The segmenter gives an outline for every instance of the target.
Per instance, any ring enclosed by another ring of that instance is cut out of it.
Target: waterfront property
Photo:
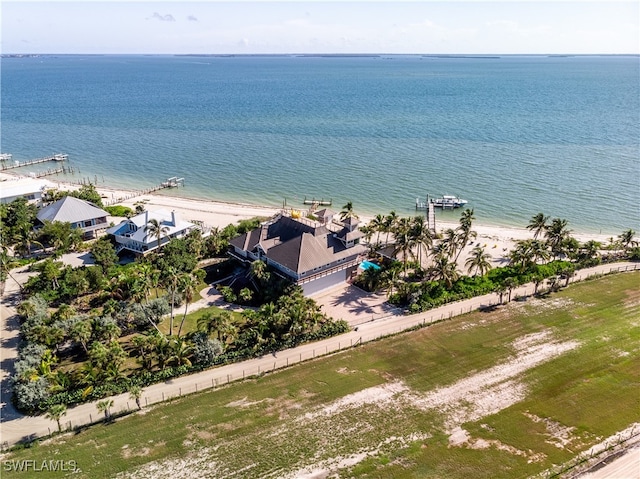
[[[350,279],[357,270],[358,265],[367,248],[359,242],[363,235],[358,229],[358,221],[351,217],[343,223],[331,221],[333,215],[329,213],[322,216],[323,222],[283,212],[255,229],[231,240],[230,255],[245,263],[261,260],[273,268],[284,277],[301,286],[307,296],[337,285]]]
[[[65,197],[41,209],[37,214],[37,219],[41,225],[47,221],[52,222],[66,222],[70,223],[72,228],[77,228],[82,230],[85,239],[95,238],[99,231],[106,229],[108,225],[107,220],[108,213],[102,209],[87,201],[70,196]]]
[[[191,222],[181,220],[175,211],[157,210],[153,211],[147,211],[126,220],[108,229],[107,233],[113,236],[116,242],[116,249],[118,253],[125,250],[138,255],[144,255],[167,243],[172,239],[183,237],[191,231],[201,227]]]
[[[41,205],[44,192],[50,187],[50,183],[43,180],[37,180],[33,178],[19,178],[3,181],[0,185],[0,204],[8,204],[19,198],[24,198],[37,206]]]

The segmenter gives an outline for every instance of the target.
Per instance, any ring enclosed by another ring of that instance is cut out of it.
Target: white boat
[[[447,195],[443,195],[443,196],[439,198],[435,198],[430,200],[434,205],[435,207],[439,207],[445,209],[449,208],[452,209],[461,207],[467,204],[469,202],[456,196]]]

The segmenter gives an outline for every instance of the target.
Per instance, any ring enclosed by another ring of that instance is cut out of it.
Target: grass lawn
[[[222,313],[228,310],[214,306],[205,308],[200,309],[186,315],[185,321],[182,329],[181,336],[183,336],[191,332],[197,331],[197,321],[208,312],[214,315]],[[184,315],[184,306],[174,310],[174,334],[176,334]],[[157,327],[165,334],[169,334],[170,324],[170,318],[166,317]],[[237,325],[244,323],[244,319],[241,313],[233,311],[229,311],[232,316],[232,322]]]
[[[253,379],[171,401],[109,424],[96,426],[5,455],[2,460],[74,460],[81,470],[72,477],[172,478],[191,477],[294,478],[313,471],[335,473],[340,477],[411,478],[526,478],[563,462],[640,419],[640,273],[626,273],[574,285],[547,298],[516,302],[492,312],[478,312]],[[38,472],[37,477],[63,477],[64,473]],[[4,470],[3,478],[32,476]]]

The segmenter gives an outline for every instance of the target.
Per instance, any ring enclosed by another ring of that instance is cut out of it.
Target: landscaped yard
[[[531,476],[568,460],[598,442],[640,420],[640,274],[628,272],[574,285],[547,298],[516,302],[492,312],[473,313],[414,332],[403,334],[221,389],[207,391],[159,405],[107,425],[97,426],[6,455],[2,460],[74,461],[82,472],[72,477],[181,478],[199,477],[270,478],[323,477],[322,473],[337,473],[340,477],[419,478],[519,478]],[[5,469],[3,477],[32,477],[27,473],[11,473]],[[64,473],[39,472],[38,477],[61,477]]]

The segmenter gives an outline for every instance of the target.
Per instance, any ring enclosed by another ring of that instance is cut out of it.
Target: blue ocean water
[[[538,212],[567,219],[574,231],[616,234],[629,227],[640,231],[638,188],[640,181],[640,62],[638,56],[516,56],[478,57],[382,56],[50,56],[1,59],[1,150],[19,160],[60,152],[68,153],[77,173],[57,178],[71,181],[89,177],[102,185],[140,188],[152,186],[172,176],[185,177],[186,187],[169,194],[257,204],[300,206],[305,196],[334,200],[334,210],[351,200],[360,214],[397,212],[402,215],[415,214],[415,197],[455,194],[470,201],[479,223],[524,226]],[[446,212],[443,217],[454,220],[460,212]]]

